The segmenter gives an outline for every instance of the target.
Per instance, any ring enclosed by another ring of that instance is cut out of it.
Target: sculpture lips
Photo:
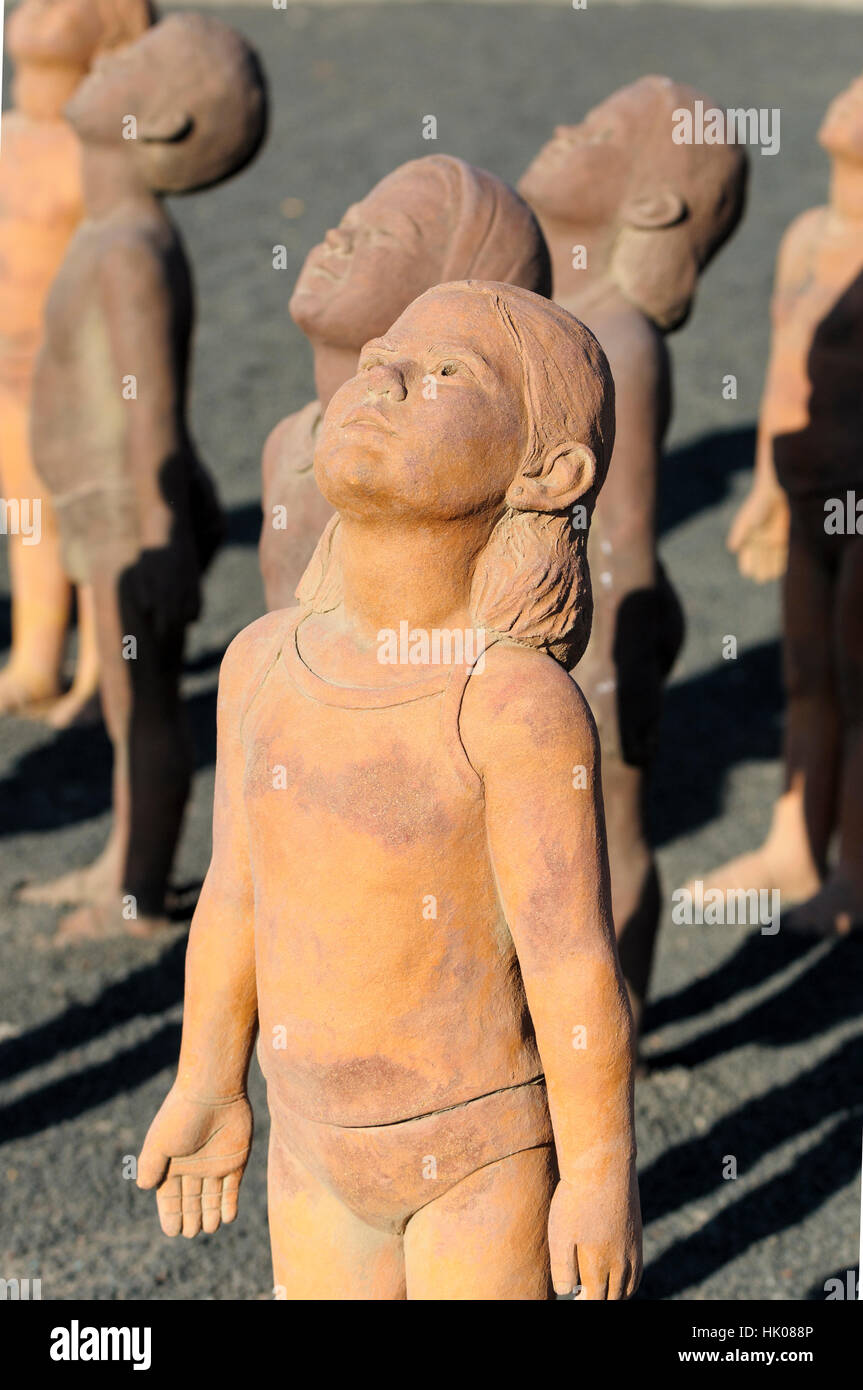
[[[371,427],[392,434],[397,433],[389,421],[376,407],[366,406],[350,412],[342,421],[342,428],[354,425]]]

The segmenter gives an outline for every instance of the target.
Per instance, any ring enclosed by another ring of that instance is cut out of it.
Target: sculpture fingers
[[[159,1186],[167,1173],[169,1164],[169,1156],[163,1152],[162,1148],[150,1138],[148,1133],[137,1161],[137,1173],[136,1180],[138,1188],[145,1190]]]
[[[203,1181],[200,1177],[187,1175],[182,1177],[182,1233],[185,1238],[192,1238],[201,1232],[202,1226],[201,1200]]]
[[[238,1192],[243,1170],[240,1168],[229,1174],[224,1179],[222,1185],[221,1217],[222,1223],[229,1223],[235,1220],[238,1207]]]
[[[164,1234],[169,1237],[174,1237],[180,1234],[183,1225],[182,1206],[182,1181],[180,1177],[170,1176],[158,1187],[156,1195],[157,1205],[161,1227]]]
[[[215,1177],[204,1177],[201,1199],[202,1227],[205,1232],[211,1234],[217,1230],[221,1222],[221,1212],[223,1179]]]

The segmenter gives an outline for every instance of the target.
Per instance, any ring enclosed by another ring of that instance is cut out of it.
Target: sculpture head
[[[693,109],[695,101],[711,102],[689,87],[659,76],[649,76],[621,89],[592,110],[579,125],[559,128],[522,177],[518,187],[544,221],[610,232],[613,246],[608,272],[625,296],[665,330],[679,326],[689,312],[700,272],[731,234],[742,216],[748,167],[745,153],[737,144],[677,144],[672,138],[674,111]]]
[[[163,19],[134,44],[98,61],[65,110],[84,144],[125,147],[137,162],[143,183],[157,193],[181,193],[211,186],[239,171],[254,157],[265,135],[267,106],[265,81],[255,52],[237,32],[213,17],[186,12]],[[122,136],[126,116],[135,116],[137,136],[129,140]]]
[[[43,83],[56,87],[60,103],[65,100],[99,55],[112,51],[136,40],[154,23],[155,15],[150,0],[22,0],[7,20],[7,43],[9,52],[16,65],[15,103],[35,115],[57,114]],[[23,75],[38,73],[42,79],[37,91],[21,80]]]
[[[289,307],[294,320],[312,338],[332,346],[357,352],[370,339],[382,335],[413,300],[433,285],[446,281],[472,278],[513,283],[543,295],[550,295],[550,268],[547,248],[535,216],[520,197],[499,178],[451,156],[433,155],[407,162],[380,181],[362,201],[348,208],[338,228],[328,231],[323,242],[311,250],[300,273]]]
[[[833,100],[827,111],[818,133],[819,142],[832,157],[863,165],[863,77],[859,77]]]
[[[324,417],[315,455],[315,476],[325,497],[345,516],[395,528],[435,527],[441,536],[469,518],[483,518],[485,537],[470,580],[470,609],[475,625],[547,651],[568,663],[581,655],[589,635],[591,603],[586,551],[589,518],[607,470],[614,438],[614,389],[606,357],[593,335],[566,310],[524,289],[499,283],[469,281],[439,285],[416,299],[384,335],[363,347],[358,373],[335,394]],[[297,591],[301,600],[322,611],[340,602],[338,517],[329,526]]]

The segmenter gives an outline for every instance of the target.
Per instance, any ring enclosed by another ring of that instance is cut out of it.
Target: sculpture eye
[[[441,365],[439,371],[441,376],[452,376],[458,373],[458,363],[453,361],[448,361]]]

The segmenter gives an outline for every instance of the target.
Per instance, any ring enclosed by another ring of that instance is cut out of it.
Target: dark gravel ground
[[[692,324],[674,340],[677,403],[662,496],[662,553],[686,606],[689,634],[667,698],[663,755],[652,802],[666,888],[761,839],[778,785],[781,723],[777,589],[746,585],[722,546],[728,522],[746,487],[768,335],[767,304],[780,232],[797,211],[823,199],[828,168],[813,138],[827,101],[860,70],[860,19],[835,13],[640,7],[577,12],[557,7],[431,4],[220,11],[258,45],[270,75],[274,113],[269,145],[255,167],[228,187],[174,204],[194,261],[200,302],[193,408],[196,432],[230,509],[230,540],[210,576],[206,612],[190,641],[187,694],[197,738],[198,770],[176,877],[197,885],[208,862],[217,667],[229,639],[262,610],[256,555],[260,449],[270,425],[311,395],[310,355],[285,313],[290,287],[305,251],[351,202],[394,165],[435,148],[456,153],[515,180],[554,124],[576,117],[607,92],[647,71],[667,72],[704,88],[721,105],[781,107],[783,144],[776,158],[754,155],[750,207],[744,227],[706,277]],[[0,867],[0,1079],[5,1110],[0,1118],[0,1277],[41,1277],[45,1299],[264,1299],[270,1291],[265,1192],[266,1111],[257,1079],[259,1135],[235,1227],[190,1244],[161,1237],[152,1200],[123,1177],[123,1156],[134,1153],[171,1078],[178,1046],[184,931],[159,944],[120,941],[59,952],[51,946],[52,915],[12,905],[9,891],[25,873],[49,876],[96,853],[107,831],[109,782],[106,738],[96,729],[52,736],[33,722],[7,721],[0,729],[2,863]],[[825,1279],[857,1264],[863,1035],[858,1013],[862,940],[811,947],[735,928],[674,927],[666,910],[646,1043],[652,1070],[638,1094],[647,1265],[643,1298],[823,1299]],[[438,145],[421,140],[422,116],[438,116]],[[738,400],[723,401],[720,382],[727,371],[738,377]],[[288,221],[280,209],[283,198],[302,199],[305,213]],[[288,270],[272,269],[272,247],[287,245]],[[737,661],[720,656],[727,633],[738,638]],[[737,1181],[721,1178],[727,1155],[737,1157]]]

